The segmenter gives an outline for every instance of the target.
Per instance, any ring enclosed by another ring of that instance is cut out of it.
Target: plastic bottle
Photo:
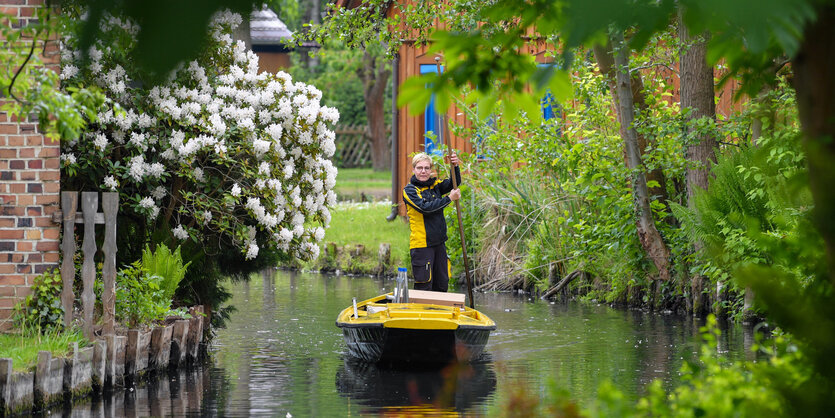
[[[398,295],[401,303],[409,303],[408,294],[408,282],[407,269],[403,267],[399,267],[396,281],[396,285],[399,290]]]

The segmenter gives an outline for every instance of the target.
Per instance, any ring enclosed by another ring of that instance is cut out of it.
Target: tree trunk
[[[818,10],[817,20],[807,26],[798,53],[792,62],[795,75],[793,82],[797,95],[798,111],[803,133],[803,141],[808,159],[810,183],[815,205],[813,215],[818,229],[825,243],[830,283],[835,284],[835,192],[835,167],[832,163],[835,159],[835,117],[835,78],[835,29],[835,6],[821,6]]]
[[[614,64],[611,43],[604,45],[595,45],[593,49],[600,72],[605,75],[616,104],[618,102],[616,81],[616,77],[613,70]],[[666,187],[666,178],[663,172],[659,167],[646,173],[647,181],[650,182],[654,181],[658,183],[658,187],[649,187],[649,194],[667,206],[669,203],[669,197]],[[637,71],[631,73],[631,89],[634,105],[641,111],[646,111],[648,108],[644,92],[643,80]],[[639,150],[642,158],[645,156],[648,143],[646,137],[642,134],[636,132]],[[620,130],[621,137],[626,138],[625,134],[626,126],[621,123]],[[667,218],[673,220],[673,216]]]
[[[682,112],[689,110],[687,122],[688,143],[686,153],[688,164],[686,172],[686,181],[688,205],[692,208],[694,195],[698,189],[707,190],[711,167],[716,161],[715,149],[718,145],[716,138],[709,133],[698,134],[694,124],[696,120],[706,118],[715,119],[713,68],[707,64],[706,56],[707,48],[706,44],[709,34],[705,33],[700,36],[691,36],[686,25],[679,19],[679,36],[684,49],[681,54],[680,63],[680,103]],[[692,306],[694,315],[701,316],[708,312],[710,301],[705,295],[706,277],[698,275],[691,277]],[[700,242],[695,242],[696,251],[702,251],[704,245]],[[717,283],[717,301],[721,296],[719,289],[724,287],[722,283]]]
[[[368,125],[367,137],[371,142],[372,166],[375,171],[390,170],[390,151],[385,126],[385,90],[390,72],[383,57],[373,54],[366,50],[364,54],[363,65],[358,71],[364,86],[364,95]]]
[[[663,280],[670,280],[669,267],[670,252],[657,229],[651,212],[648,187],[640,152],[636,130],[633,126],[634,114],[634,106],[629,69],[628,52],[622,33],[614,33],[612,39],[612,43],[615,48],[614,59],[616,79],[617,107],[626,150],[627,166],[631,171],[633,200],[637,217],[637,230],[640,241],[648,257],[652,260],[658,271],[659,278]]]

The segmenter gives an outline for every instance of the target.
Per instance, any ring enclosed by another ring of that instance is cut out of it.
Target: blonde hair
[[[432,160],[430,156],[424,152],[420,152],[420,153],[415,154],[412,159],[412,164],[413,168],[421,161],[429,161],[430,165],[430,168],[434,165]]]

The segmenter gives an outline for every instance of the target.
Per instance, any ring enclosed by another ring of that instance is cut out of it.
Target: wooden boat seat
[[[460,293],[453,293],[432,291],[428,291],[409,289],[409,302],[414,303],[437,304],[437,305],[450,306],[464,307],[465,299],[465,295]]]

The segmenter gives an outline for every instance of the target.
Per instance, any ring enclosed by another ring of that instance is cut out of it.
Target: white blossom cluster
[[[313,86],[293,81],[289,73],[258,73],[258,57],[240,41],[234,42],[230,33],[241,23],[241,16],[227,11],[217,14],[209,28],[214,48],[198,59],[179,66],[163,84],[141,88],[141,77],[128,63],[118,61],[122,50],[132,45],[111,44],[113,39],[134,39],[139,29],[134,23],[107,15],[100,24],[105,34],[122,34],[109,40],[101,39],[87,51],[87,62],[79,51],[64,50],[62,79],[66,85],[95,83],[105,91],[110,101],[98,114],[93,130],[76,141],[64,145],[62,160],[66,164],[76,164],[77,158],[110,159],[111,172],[104,173],[99,184],[106,190],[117,190],[138,202],[136,210],[152,219],[169,221],[172,234],[177,239],[221,234],[236,244],[247,260],[257,257],[260,246],[268,245],[301,259],[315,259],[331,217],[329,209],[337,200],[333,191],[337,170],[330,160],[335,151],[335,136],[330,127],[339,120],[338,110],[320,105],[322,93]],[[65,41],[70,49],[75,40]],[[160,212],[168,210],[167,216],[159,217]]]

